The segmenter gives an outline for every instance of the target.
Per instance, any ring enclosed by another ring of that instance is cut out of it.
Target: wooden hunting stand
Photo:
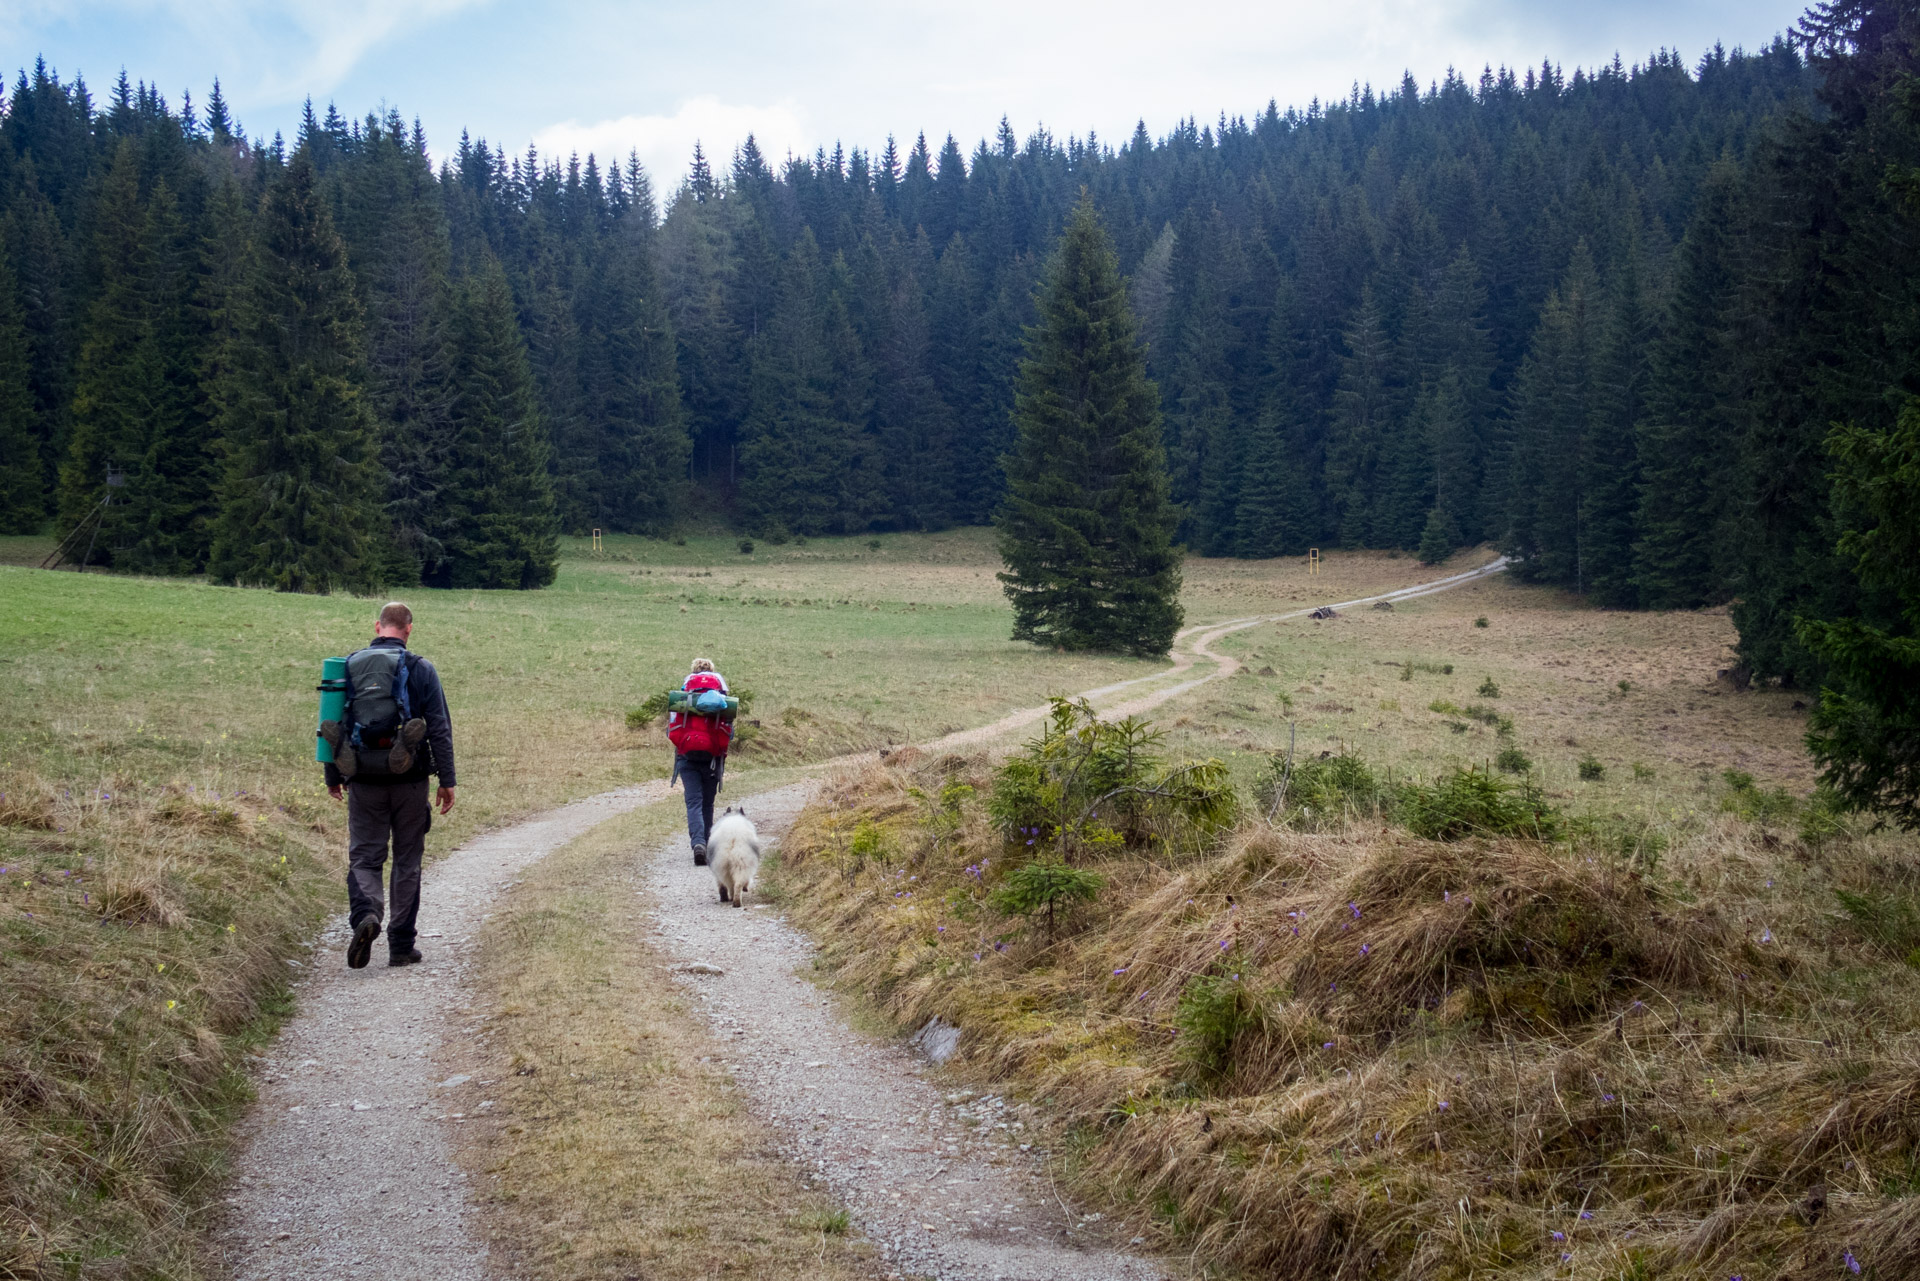
[[[1321,561],[1320,553],[1318,548],[1310,548],[1307,557],[1308,568],[1310,576],[1317,576]]]
[[[126,486],[126,475],[122,469],[109,464],[105,477],[106,492],[100,500],[41,563],[41,569],[56,569],[65,559],[70,559],[83,533],[87,534],[86,549],[76,560],[76,571],[83,573],[94,549],[106,510],[111,506],[114,490]]]

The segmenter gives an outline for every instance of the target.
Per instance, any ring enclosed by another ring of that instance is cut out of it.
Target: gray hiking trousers
[[[431,826],[431,809],[427,779],[391,784],[348,783],[349,855],[348,885],[352,925],[371,914],[377,921],[383,914],[382,872],[391,839],[393,866],[391,877],[391,913],[385,925],[390,952],[405,952],[414,946],[425,838]]]

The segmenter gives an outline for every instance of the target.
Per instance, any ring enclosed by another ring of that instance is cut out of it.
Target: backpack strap
[[[403,725],[413,718],[409,689],[410,667],[410,653],[403,648],[396,667],[394,696],[399,712],[400,720]]]

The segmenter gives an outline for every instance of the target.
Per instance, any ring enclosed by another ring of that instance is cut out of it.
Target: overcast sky
[[[1117,145],[1141,118],[1157,137],[1183,117],[1252,114],[1273,98],[1283,107],[1344,94],[1354,82],[1391,86],[1408,70],[1425,86],[1454,65],[1472,78],[1484,64],[1591,66],[1618,54],[1631,63],[1659,48],[1678,49],[1691,62],[1714,43],[1755,48],[1792,25],[1803,0],[1126,0],[1081,5],[1050,0],[840,0],[701,4],[608,0],[0,0],[0,53],[11,70],[44,55],[65,79],[81,72],[101,99],[119,71],[157,83],[176,107],[184,88],[202,103],[215,76],[249,134],[294,133],[304,97],[356,116],[391,105],[423,121],[436,154],[451,152],[462,128],[517,152],[533,141],[546,153],[638,151],[663,192],[682,178],[695,138],[724,158],[751,130],[773,158],[836,142],[877,149],[891,132],[906,146],[923,129],[934,147],[951,131],[967,151],[1006,114],[1021,138],[1042,122],[1058,136],[1095,131]]]

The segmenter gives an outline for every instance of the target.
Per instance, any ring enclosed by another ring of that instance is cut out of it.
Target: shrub
[[[1800,806],[1785,788],[1763,789],[1758,787],[1752,774],[1729,768],[1721,776],[1728,789],[1721,801],[1723,811],[1735,814],[1750,821],[1764,824],[1783,822],[1794,818]]]
[[[877,551],[881,550],[883,545],[879,538],[869,539],[867,545],[870,550]]]
[[[1476,692],[1480,697],[1497,698],[1501,696],[1501,688],[1490,675],[1481,683]]]
[[[1044,912],[1049,935],[1057,928],[1058,918],[1078,903],[1093,900],[1105,884],[1105,879],[1096,873],[1057,862],[1030,862],[1014,870],[994,893],[993,904],[1007,915],[1031,917]]]
[[[1632,772],[1634,780],[1638,782],[1651,781],[1655,776],[1655,771],[1642,762],[1637,761],[1632,764]]]
[[[755,545],[752,539],[748,538],[741,538],[738,543],[738,549],[741,554],[746,555],[752,555],[755,550]]]
[[[1587,753],[1577,764],[1578,777],[1583,781],[1600,781],[1604,779],[1606,772],[1604,764],[1591,753]]]
[[[1344,753],[1296,762],[1284,799],[1292,822],[1309,826],[1331,826],[1352,818],[1376,816],[1385,806],[1388,795],[1363,758]],[[1271,759],[1268,777],[1261,782],[1257,795],[1264,811],[1272,808],[1283,768],[1281,758]]]
[[[676,534],[671,541],[674,546],[682,547],[686,546],[687,542],[685,535]]]
[[[869,818],[862,817],[849,840],[848,853],[852,862],[856,867],[869,861],[886,863],[889,847],[888,837],[885,830]]]
[[[1844,911],[1862,934],[1879,945],[1891,956],[1905,961],[1909,965],[1920,969],[1920,901],[1909,895],[1874,889],[1859,893],[1836,888],[1835,893]]]
[[[1494,759],[1495,767],[1503,772],[1513,774],[1529,774],[1534,766],[1531,758],[1517,746],[1509,745],[1501,750]]]
[[[639,730],[646,729],[668,712],[668,691],[662,690],[648,696],[640,705],[627,710],[625,717],[626,727],[630,730]]]
[[[1178,825],[1209,835],[1232,825],[1240,812],[1227,767],[1216,758],[1165,768],[1155,751],[1163,736],[1138,717],[1103,722],[1087,702],[1056,698],[1041,735],[997,769],[987,811],[1007,839],[1038,848],[1056,843],[1064,856],[1080,845],[1140,841]]]
[[[1226,1074],[1232,1065],[1234,1045],[1243,1034],[1259,1025],[1264,1012],[1262,1001],[1237,974],[1198,975],[1187,984],[1177,1000],[1174,1019],[1180,1038],[1178,1044],[1180,1055],[1199,1077],[1217,1078]]]
[[[1805,806],[1798,835],[1803,842],[1812,847],[1817,847],[1845,832],[1844,818],[1845,808],[1841,796],[1823,785],[1818,787]]]
[[[1477,628],[1486,628],[1490,625],[1487,617],[1481,616],[1476,618],[1473,625]]]
[[[1668,837],[1644,818],[1630,818],[1617,814],[1604,818],[1588,816],[1572,821],[1570,834],[1577,845],[1622,860],[1644,875],[1652,875],[1668,845]]]
[[[1559,817],[1533,786],[1507,784],[1476,768],[1454,768],[1431,785],[1407,784],[1401,789],[1399,808],[1401,822],[1416,835],[1433,840],[1455,840],[1470,836],[1517,836],[1551,840],[1559,834]]]

